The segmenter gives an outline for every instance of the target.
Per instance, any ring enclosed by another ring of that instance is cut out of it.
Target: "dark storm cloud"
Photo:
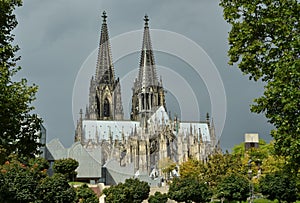
[[[216,0],[164,1],[144,1],[139,0],[119,1],[115,0],[107,1],[57,0],[47,1],[33,0],[24,0],[24,6],[16,10],[19,23],[18,27],[15,31],[16,37],[16,43],[20,45],[21,49],[19,53],[22,57],[20,64],[23,68],[20,76],[28,78],[30,82],[37,83],[40,87],[35,104],[36,110],[44,119],[48,132],[48,141],[57,137],[67,146],[73,144],[74,132],[74,126],[72,116],[72,92],[76,75],[85,59],[98,46],[102,11],[106,10],[108,17],[108,23],[110,38],[122,33],[143,28],[143,17],[146,13],[150,16],[150,28],[169,30],[184,35],[194,41],[206,51],[220,72],[225,87],[227,98],[227,117],[221,140],[222,148],[227,149],[242,141],[245,132],[258,132],[263,138],[270,139],[268,135],[270,129],[262,115],[250,114],[249,107],[254,97],[258,97],[262,93],[263,85],[249,81],[247,77],[242,75],[238,69],[227,65],[227,34],[230,28],[222,18],[222,11]],[[139,54],[136,54],[136,60],[118,62],[116,68],[118,73],[118,68],[138,68]],[[158,65],[170,66],[174,65],[162,56],[157,54],[156,61]],[[206,109],[210,111],[209,99],[205,98],[200,109]],[[199,78],[191,78],[191,84],[199,84]],[[200,110],[204,116],[205,110]],[[186,81],[189,78],[187,72]],[[114,52],[114,46],[111,51]]]

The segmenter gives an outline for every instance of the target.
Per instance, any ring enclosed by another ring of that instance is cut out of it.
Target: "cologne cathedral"
[[[111,54],[111,50],[109,38],[106,13],[104,11],[102,17],[103,19],[95,75],[90,79],[89,98],[89,102],[84,113],[81,109],[75,135],[75,142],[81,143],[84,148],[88,150],[97,149],[100,154],[92,156],[99,156],[101,164],[104,167],[109,161],[114,160],[118,163],[119,167],[125,167],[131,165],[135,171],[143,172],[148,175],[155,170],[159,171],[159,162],[166,159],[171,160],[174,164],[179,164],[192,157],[196,159],[205,161],[209,155],[215,151],[220,149],[219,143],[216,137],[213,124],[207,114],[205,121],[180,121],[177,117],[172,118],[167,111],[167,107],[162,79],[158,80],[157,72],[151,42],[148,16],[144,16],[144,25],[143,40],[141,48],[139,68],[138,75],[133,83],[132,92],[132,104],[130,116],[130,120],[124,120],[122,101],[120,80],[116,77]]]

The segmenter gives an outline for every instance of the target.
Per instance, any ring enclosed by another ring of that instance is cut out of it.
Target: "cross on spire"
[[[107,22],[106,21],[107,16],[105,11],[103,11],[102,17],[103,19],[103,23]]]
[[[144,17],[145,25],[145,27],[148,27],[148,23],[149,19],[147,13]]]

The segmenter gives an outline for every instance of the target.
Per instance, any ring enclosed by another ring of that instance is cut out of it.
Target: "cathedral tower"
[[[106,20],[107,17],[104,11],[102,16],[103,20],[101,31],[100,42],[99,46],[95,77],[92,77],[90,82],[89,105],[86,111],[86,119],[93,120],[123,120],[123,110],[121,98],[121,89],[120,85],[119,78],[115,79],[114,67],[113,66],[109,38],[107,25]]]
[[[133,88],[132,87],[133,92],[132,101],[131,120],[136,120],[134,121],[140,120],[144,128],[147,122],[144,122],[148,119],[149,115],[155,112],[159,106],[163,106],[166,108],[164,92],[161,81],[158,81],[157,76],[153,52],[151,42],[149,29],[148,22],[149,20],[147,14],[144,19],[145,23],[144,28],[142,49],[141,52],[140,64],[138,76],[135,80]]]

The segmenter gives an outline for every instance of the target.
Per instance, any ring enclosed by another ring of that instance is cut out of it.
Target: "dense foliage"
[[[227,173],[231,173],[232,171],[239,172],[245,174],[246,172],[245,165],[244,167],[240,155],[229,154],[228,152],[224,154],[220,153],[215,153],[208,157],[208,161],[205,163],[201,161],[190,159],[186,162],[182,163],[180,166],[180,173],[181,177],[186,178],[194,178],[200,181],[209,183],[210,187],[215,188],[217,185]]]
[[[268,174],[260,180],[260,189],[261,193],[271,200],[275,200],[276,199],[280,201],[295,202],[297,199],[297,193],[296,180],[291,176],[283,171],[279,172],[273,173]]]
[[[298,172],[300,164],[300,93],[299,89],[300,83],[300,26],[299,22],[300,16],[300,2],[296,0],[255,0],[251,1],[241,0],[221,0],[220,4],[224,10],[224,19],[233,26],[229,34],[229,42],[230,48],[228,52],[230,59],[229,64],[237,63],[243,73],[250,75],[250,79],[266,81],[264,95],[254,100],[256,104],[252,106],[251,111],[258,113],[264,113],[270,123],[274,125],[276,129],[272,130],[271,134],[275,140],[275,150],[279,155],[283,155],[289,160],[294,172]]]
[[[36,196],[36,188],[38,184],[38,180],[36,180],[34,176],[30,170],[24,165],[19,162],[16,161],[12,162],[7,161],[1,168],[0,183],[1,181],[0,198],[1,202],[15,202],[19,201],[28,202],[34,201],[37,197]]]
[[[77,172],[75,171],[79,165],[78,161],[74,160],[76,159],[69,158],[65,158],[67,159],[63,159],[55,160],[53,167],[54,172],[57,173],[63,174],[67,179],[69,181],[73,181],[77,174]]]
[[[91,189],[85,184],[82,185],[76,188],[76,202],[81,203],[99,203],[98,197],[97,196],[92,189]]]
[[[150,195],[148,199],[148,202],[151,203],[166,203],[168,201],[168,197],[167,194],[163,194],[159,192],[155,192],[155,194],[154,195]]]
[[[10,203],[13,202],[32,202],[39,199],[40,194],[38,190],[39,181],[47,176],[46,171],[49,166],[45,160],[40,158],[29,160],[28,166],[18,161],[14,158],[7,161],[0,167],[0,202]]]
[[[264,141],[260,140],[259,148],[252,148],[248,150],[245,150],[244,143],[234,146],[231,153],[226,152],[225,154],[219,153],[214,154],[209,157],[206,162],[191,159],[185,162],[180,165],[180,179],[195,179],[201,182],[207,182],[210,188],[214,193],[213,198],[222,198],[229,200],[233,198],[237,199],[238,198],[244,199],[249,197],[249,187],[253,188],[254,194],[259,194],[265,182],[261,183],[265,176],[269,174],[280,174],[284,171],[285,174],[289,174],[290,178],[294,180],[296,184],[294,192],[299,195],[300,177],[299,173],[296,177],[290,173],[289,167],[286,164],[285,158],[274,153],[274,143],[272,142],[268,144]],[[179,187],[176,195],[181,196],[183,192]],[[264,192],[267,198],[267,193],[272,191]],[[275,182],[271,184],[275,185]]]
[[[65,203],[73,203],[76,197],[75,189],[69,185],[67,180],[65,176],[61,174],[57,173],[50,177],[49,176],[41,180],[41,183],[38,185],[37,190],[41,192],[40,193],[39,199],[44,203],[62,202]]]
[[[225,176],[223,180],[218,184],[217,191],[217,196],[221,198],[224,198],[230,202],[235,201],[246,201],[247,197],[249,197],[250,190],[249,189],[249,181],[246,177],[236,173],[232,173],[226,176]]]
[[[120,183],[117,185],[109,187],[111,188],[106,188],[102,191],[106,196],[105,201],[108,203],[120,202],[127,203],[140,203],[144,200],[148,198],[150,190],[150,187],[147,182],[141,181],[137,179],[127,179],[126,178],[125,183]]]
[[[175,178],[169,187],[168,196],[169,198],[179,202],[194,202],[198,203],[203,202],[209,202],[212,196],[212,193],[207,183],[203,182],[201,182],[193,178]]]
[[[0,165],[0,203],[13,203],[17,202],[28,203],[36,202],[35,203],[59,202],[74,203],[76,202],[81,203],[95,203],[99,201],[95,193],[85,184],[75,189],[69,185],[67,178],[63,174],[55,173],[52,177],[48,177],[47,170],[49,167],[48,161],[42,158],[34,158],[29,160],[27,164],[21,163],[14,155],[2,165]]]
[[[16,63],[20,57],[15,56],[15,54],[20,48],[16,45],[12,45],[14,38],[12,31],[17,26],[17,21],[13,12],[16,7],[21,6],[22,0],[6,1],[1,0],[0,3],[0,77],[0,133],[1,136],[0,141],[0,163],[2,164],[8,156],[13,153],[18,153],[21,158],[33,157],[34,155],[38,153],[38,147],[42,146],[37,142],[40,137],[39,131],[41,123],[41,119],[35,114],[31,114],[31,111],[35,108],[30,104],[34,101],[37,90],[37,86],[28,86],[26,79],[22,79],[19,81],[14,81],[13,77],[20,69]]]

